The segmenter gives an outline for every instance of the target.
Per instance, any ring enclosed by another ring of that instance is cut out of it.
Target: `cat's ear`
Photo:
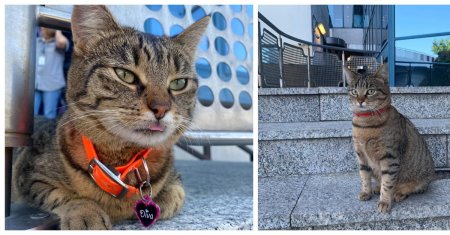
[[[345,77],[347,84],[351,84],[352,81],[356,79],[357,76],[358,75],[346,67],[344,65],[343,69],[345,76]]]
[[[389,82],[389,75],[388,64],[384,64],[380,66],[374,76],[374,77],[379,79],[385,82]]]
[[[192,48],[192,54],[194,54],[196,48],[199,42],[207,28],[211,18],[209,15],[207,15],[190,26],[185,30],[174,38],[175,42],[179,43],[186,46],[186,48]]]
[[[103,5],[75,5],[73,9],[71,20],[71,27],[73,36],[73,40],[76,48],[82,49],[92,40],[98,39],[102,37],[104,33],[116,30],[120,30],[119,26],[108,9]]]

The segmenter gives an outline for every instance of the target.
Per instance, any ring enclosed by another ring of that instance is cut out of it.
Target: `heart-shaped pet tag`
[[[156,222],[160,215],[160,207],[154,202],[152,200],[149,196],[144,196],[144,198],[140,200],[137,201],[135,205],[135,213],[137,217],[143,226],[146,227],[153,225]]]

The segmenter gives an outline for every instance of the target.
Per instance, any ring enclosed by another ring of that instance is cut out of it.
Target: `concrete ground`
[[[253,198],[252,163],[207,161],[197,161],[175,160],[175,166],[181,174],[183,183],[186,191],[186,199],[185,204],[180,214],[171,219],[158,221],[151,228],[145,228],[136,220],[125,221],[112,227],[115,230],[140,230],[144,229],[155,230],[251,230],[253,225]],[[12,214],[5,219],[5,230],[43,229],[57,229],[57,225],[58,219],[54,216],[47,217],[39,219],[35,217],[44,217],[38,210],[29,208],[22,205],[13,204],[12,209]]]
[[[359,201],[357,197],[360,189],[360,185],[358,173],[346,173],[324,174],[293,176],[283,176],[259,178],[258,226],[260,230],[273,229],[299,229],[303,230],[316,229],[322,230],[329,229],[341,229],[360,230],[373,229],[377,230],[394,229],[412,230],[421,229],[431,229],[446,230],[450,229],[450,179],[440,179],[432,182],[425,194],[411,195],[402,202],[394,203],[390,213],[382,214],[377,211],[377,204],[379,195],[373,195],[369,201]]]

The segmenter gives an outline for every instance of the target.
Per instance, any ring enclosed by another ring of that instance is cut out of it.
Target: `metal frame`
[[[395,6],[393,5],[389,5],[388,8],[388,55],[389,75],[389,83],[391,87],[395,87],[395,57],[396,59],[395,50]]]
[[[344,48],[332,46],[313,43],[292,36],[282,31],[278,28],[259,12],[258,14],[259,22],[258,26],[259,32],[258,38],[259,48],[258,52],[261,59],[259,61],[259,67],[261,68],[259,72],[262,78],[259,86],[265,86],[264,77],[264,63],[261,61],[263,56],[262,47],[263,49],[261,42],[266,32],[275,36],[282,45],[277,45],[279,48],[279,64],[280,74],[282,82],[280,87],[285,87],[283,68],[283,53],[284,44],[289,44],[286,41],[283,45],[283,38],[296,42],[304,49],[307,48],[307,63],[305,64],[307,71],[307,87],[309,88],[318,84],[313,84],[312,79],[318,79],[314,76],[314,72],[317,73],[317,66],[321,66],[316,64],[315,64],[318,52],[311,56],[311,51],[314,51],[314,48],[321,48],[326,52],[320,52],[332,59],[335,58],[330,56],[328,51],[333,51],[337,52],[337,61],[339,61],[339,70],[345,66],[346,61],[345,57],[352,54],[365,55],[371,55],[377,57],[380,53],[380,51],[372,51],[353,49]],[[335,86],[342,84],[345,86],[344,70],[341,73],[342,78]],[[262,22],[268,27],[261,28],[261,22]],[[330,70],[329,73],[334,72]],[[274,34],[277,33],[278,37]]]

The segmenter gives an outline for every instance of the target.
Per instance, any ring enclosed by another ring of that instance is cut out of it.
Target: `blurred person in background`
[[[61,97],[61,93],[66,84],[63,69],[65,53],[69,48],[68,39],[63,35],[61,31],[42,27],[40,27],[40,35],[37,39],[36,50],[36,63],[35,86],[35,97],[34,116],[38,115],[41,105],[43,105],[44,116],[49,119],[55,119],[57,115],[57,107]]]

